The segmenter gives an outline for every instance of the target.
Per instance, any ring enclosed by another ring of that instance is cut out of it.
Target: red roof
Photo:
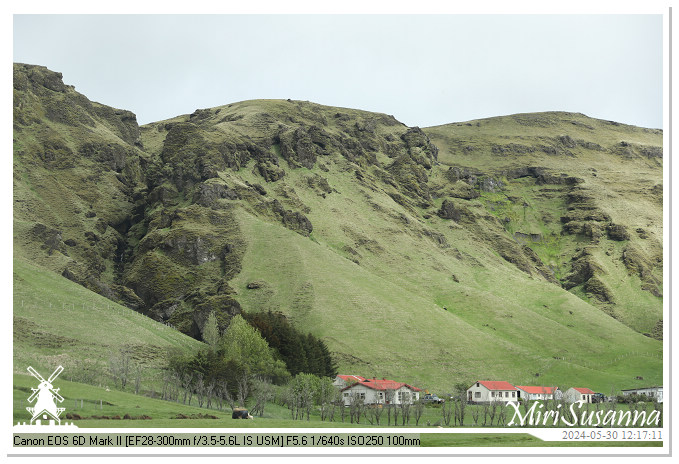
[[[338,375],[340,378],[347,382],[361,382],[366,380],[366,379],[360,376],[352,375]]]
[[[596,393],[587,388],[578,388],[574,387],[572,388],[582,394],[594,394]]]
[[[553,394],[558,387],[531,386],[516,386],[517,389],[520,389],[530,394]]]
[[[516,388],[508,382],[504,381],[478,381],[475,383],[479,383],[485,387],[490,390],[516,390]]]
[[[357,385],[361,385],[371,389],[383,391],[386,390],[397,390],[404,386],[414,391],[422,391],[418,388],[405,383],[391,380],[381,379],[364,379],[364,380],[353,384],[346,387],[341,390],[346,390],[351,388]]]

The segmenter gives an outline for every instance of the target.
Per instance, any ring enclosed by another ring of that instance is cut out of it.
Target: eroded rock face
[[[271,208],[274,214],[277,215],[284,226],[301,234],[307,236],[313,231],[313,227],[309,219],[302,213],[285,209],[278,200],[274,200],[271,205]]]
[[[655,296],[662,297],[662,293],[660,289],[662,282],[653,274],[656,268],[662,268],[662,257],[659,256],[654,259],[650,257],[642,250],[632,244],[628,244],[623,251],[621,259],[628,271],[632,275],[637,275],[641,278],[642,284],[642,289],[649,292]]]
[[[458,207],[451,201],[446,199],[443,202],[438,212],[437,211],[438,216],[444,219],[449,219],[454,221],[459,222],[462,217],[462,210]]]
[[[585,252],[572,256],[574,245],[547,267],[541,260],[540,246],[559,248],[559,240],[580,246],[619,247],[611,259],[641,277],[644,290],[661,296],[660,271],[652,251],[658,230],[651,222],[629,225],[605,205],[589,182],[605,171],[571,174],[529,164],[537,158],[546,166],[558,156],[575,157],[584,150],[595,150],[597,156],[616,154],[615,160],[640,159],[650,168],[662,162],[660,147],[629,142],[604,147],[579,135],[551,131],[550,136],[504,135],[482,139],[447,134],[441,147],[452,148],[443,160],[459,162],[459,166],[441,167],[438,148],[425,130],[403,126],[391,116],[328,108],[302,102],[270,102],[196,110],[193,114],[142,127],[144,146],[134,114],[90,102],[46,68],[17,65],[14,71],[15,158],[27,166],[44,170],[32,180],[39,191],[39,181],[51,173],[67,180],[68,189],[38,193],[49,199],[66,199],[46,215],[27,216],[37,205],[36,201],[21,209],[28,237],[41,257],[59,263],[58,273],[107,297],[172,324],[184,332],[201,339],[205,318],[214,311],[223,324],[239,310],[228,282],[239,273],[246,242],[238,225],[241,210],[269,223],[277,223],[306,237],[312,236],[319,205],[334,203],[342,194],[353,193],[352,201],[366,201],[365,210],[395,221],[385,229],[403,230],[444,254],[453,251],[458,236],[473,237],[490,260],[506,261],[532,278],[558,283],[550,266],[557,268],[565,286],[587,294],[594,304],[618,305],[603,270],[610,264],[602,254]],[[390,253],[383,241],[342,231],[352,241],[337,248],[354,262],[370,262],[369,254]],[[512,118],[519,126],[554,128],[552,117],[524,115]],[[662,204],[662,183],[648,182],[639,188],[657,204]],[[475,157],[493,156],[498,165],[492,169],[475,162]],[[578,130],[595,131],[596,127],[575,121]],[[460,262],[481,262],[458,251]],[[540,220],[538,211],[542,200],[547,206]],[[17,183],[29,171],[14,172]],[[510,190],[520,184],[527,188],[519,193]],[[483,132],[480,122],[470,130]],[[432,206],[442,198],[440,209]],[[524,202],[523,195],[536,195]]]

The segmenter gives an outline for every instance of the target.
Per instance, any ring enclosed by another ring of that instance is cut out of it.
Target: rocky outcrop
[[[278,218],[285,227],[298,233],[305,236],[309,236],[313,230],[313,227],[309,219],[302,213],[285,209],[278,200],[274,200],[270,205],[271,210]]]
[[[662,293],[660,289],[662,283],[654,274],[655,267],[662,269],[662,258],[660,257],[653,260],[641,249],[632,244],[628,244],[623,251],[621,258],[630,275],[638,275],[642,282],[642,289],[649,292],[655,296],[662,297]]]

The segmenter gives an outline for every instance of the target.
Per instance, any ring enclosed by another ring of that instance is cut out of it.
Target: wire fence
[[[177,329],[174,325],[166,321],[159,321],[145,314],[112,302],[82,301],[77,302],[65,300],[47,300],[20,292],[14,292],[14,305],[23,309],[40,309],[53,310],[59,308],[67,314],[76,312],[76,307],[82,311],[86,310],[109,315],[129,316],[130,317],[148,321],[159,325],[161,329]]]

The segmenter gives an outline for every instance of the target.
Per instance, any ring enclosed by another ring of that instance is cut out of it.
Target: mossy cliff
[[[133,114],[92,102],[63,82],[60,74],[38,66],[14,65],[14,253],[201,340],[206,318],[214,312],[223,330],[240,310],[282,312],[294,324],[326,341],[342,368],[392,377],[406,373],[402,364],[431,366],[429,355],[460,361],[450,368],[462,379],[499,375],[532,376],[536,362],[557,379],[564,353],[598,352],[611,360],[631,343],[638,350],[655,351],[662,332],[662,131],[632,127],[570,113],[546,113],[508,116],[428,128],[407,127],[389,115],[288,100],[254,100],[210,108],[139,127]],[[422,367],[414,377],[441,383],[448,374]],[[530,328],[530,340],[520,335]]]

